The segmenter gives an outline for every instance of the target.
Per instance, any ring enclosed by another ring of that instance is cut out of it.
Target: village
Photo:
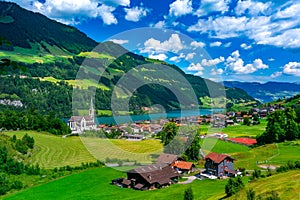
[[[112,180],[112,184],[116,185],[123,188],[130,188],[138,190],[149,190],[166,187],[172,184],[187,184],[196,179],[223,179],[245,175],[245,169],[236,169],[234,166],[234,158],[227,154],[222,154],[211,152],[206,155],[204,155],[200,148],[201,160],[197,164],[202,163],[203,168],[196,167],[195,162],[190,162],[183,159],[179,155],[164,153],[159,156],[153,164],[143,165],[128,171],[126,178],[117,178]],[[130,141],[138,141],[152,139],[162,131],[164,125],[169,122],[174,122],[178,127],[182,127],[191,125],[196,126],[203,125],[207,125],[212,128],[218,128],[215,130],[220,130],[228,126],[253,125],[260,124],[259,120],[265,118],[268,114],[273,112],[278,109],[283,109],[279,106],[275,105],[263,108],[253,108],[249,111],[231,112],[224,114],[220,113],[204,116],[192,116],[181,118],[137,121],[132,123],[128,123],[116,125],[111,125],[103,124],[97,125],[94,114],[93,103],[91,99],[91,103],[88,116],[72,116],[68,122],[69,126],[74,134],[85,134],[86,131],[105,131],[109,136],[114,130],[120,133],[116,139],[124,139]],[[200,135],[201,139],[209,138],[213,138],[242,145],[252,146],[257,143],[256,139],[247,137],[241,137],[229,138],[227,134],[220,132],[216,132],[211,134],[204,134]],[[183,177],[187,179],[185,182],[178,182]]]

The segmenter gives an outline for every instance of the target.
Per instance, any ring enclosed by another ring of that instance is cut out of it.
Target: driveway
[[[191,176],[187,177],[182,177],[184,178],[188,178],[188,180],[182,182],[178,182],[178,184],[188,184],[194,181],[196,178],[195,176]]]

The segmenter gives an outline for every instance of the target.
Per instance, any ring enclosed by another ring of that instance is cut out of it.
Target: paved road
[[[181,182],[177,183],[180,184],[188,184],[194,181],[196,178],[195,176],[191,176],[187,177],[182,177],[184,178],[188,178],[188,180]]]

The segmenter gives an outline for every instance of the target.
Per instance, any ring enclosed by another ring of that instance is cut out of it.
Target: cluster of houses
[[[195,165],[191,162],[187,162],[180,159],[177,155],[169,154],[162,154],[157,158],[157,162],[153,164],[136,168],[128,171],[127,174],[127,178],[119,178],[112,180],[112,184],[114,184],[124,188],[132,188],[138,190],[149,190],[166,187],[172,184],[177,183],[179,178],[180,174],[184,173],[188,174],[195,171]],[[208,177],[212,176],[217,177],[229,176],[233,176],[237,173],[234,169],[233,158],[226,154],[219,154],[211,152],[203,158],[205,161],[205,170],[198,173],[203,177]]]

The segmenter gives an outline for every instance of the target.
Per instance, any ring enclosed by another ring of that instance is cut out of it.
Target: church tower
[[[94,110],[92,98],[91,99],[90,104],[89,115],[93,120],[94,122]]]

